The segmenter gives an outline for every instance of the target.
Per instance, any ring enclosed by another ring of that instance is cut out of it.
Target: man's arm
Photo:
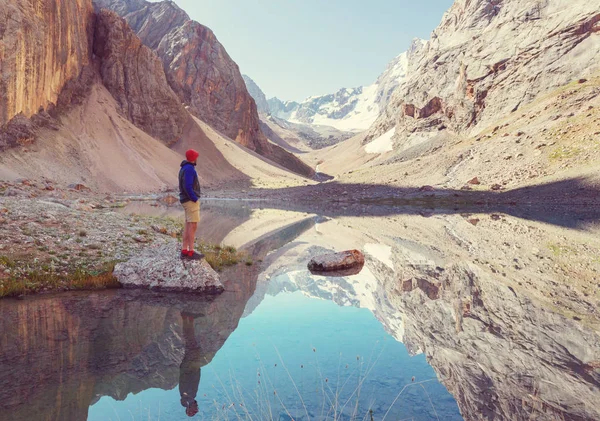
[[[186,169],[184,173],[184,187],[185,191],[188,196],[193,202],[197,202],[199,199],[197,195],[195,193],[193,188],[194,182],[194,174],[192,170],[188,169]]]

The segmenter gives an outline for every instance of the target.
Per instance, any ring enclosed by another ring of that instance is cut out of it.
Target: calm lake
[[[252,256],[253,266],[242,265],[224,270],[221,276],[227,290],[222,295],[208,298],[127,290],[69,293],[0,301],[0,420],[164,420],[600,420],[600,325],[598,316],[600,297],[600,235],[595,211],[532,209],[403,209],[387,204],[341,208],[296,208],[282,204],[223,201],[204,201],[199,236],[202,240],[232,245]],[[313,255],[355,248],[364,251],[367,261],[361,274],[343,277],[314,276],[305,267]],[[137,201],[123,211],[180,219],[179,207],[158,207]]]

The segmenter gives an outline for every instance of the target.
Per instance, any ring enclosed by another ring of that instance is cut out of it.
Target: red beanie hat
[[[185,155],[188,162],[192,162],[196,161],[199,156],[199,154],[196,150],[192,149],[186,151]]]

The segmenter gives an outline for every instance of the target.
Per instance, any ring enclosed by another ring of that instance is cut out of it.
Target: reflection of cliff
[[[405,314],[406,343],[425,352],[430,362],[448,389],[455,396],[465,420],[489,419],[500,420],[600,420],[600,371],[600,334],[584,325],[513,290],[469,263],[454,264],[443,271],[405,271],[402,277],[395,282],[388,282],[387,288],[395,306]]]
[[[339,304],[370,308],[390,333],[403,342],[412,353],[424,352],[443,383],[454,396],[465,420],[600,420],[600,335],[580,322],[564,316],[527,296],[515,293],[497,279],[466,263],[451,264],[445,268],[405,265],[400,274],[390,276],[390,269],[369,257],[366,267],[379,277],[379,282],[370,283],[369,273],[347,278],[330,278],[316,277],[305,271],[274,273],[266,286],[259,284],[250,305],[263,290],[270,295],[299,290],[309,296],[330,300]]]
[[[121,401],[131,393],[137,393],[150,388],[172,389],[181,383],[182,404],[193,405],[194,379],[200,377],[201,366],[209,363],[238,324],[248,300],[253,294],[262,268],[258,262],[252,266],[239,265],[227,269],[220,275],[227,292],[208,300],[176,295],[160,295],[142,291],[117,291],[94,293],[65,294],[52,297],[38,297],[23,301],[0,301],[0,412],[10,414],[10,420],[86,420],[89,406],[105,395]],[[257,261],[264,259],[274,250],[281,248],[314,225],[314,218],[307,218],[252,241],[248,250]],[[244,210],[240,216],[234,212],[228,216],[235,220],[248,217],[248,212]],[[190,336],[190,320],[195,334]]]
[[[175,296],[160,297],[149,293],[125,291],[61,295],[57,297],[41,297],[21,302],[1,301],[0,337],[0,413],[10,415],[10,420],[86,420],[89,406],[103,396],[123,399],[129,394],[152,388],[172,389],[179,383],[182,363],[187,356],[189,366],[208,363],[236,327],[246,302],[254,289],[254,282],[247,278],[236,282],[237,289],[209,301]],[[192,317],[198,355],[192,355],[182,328],[182,312]]]
[[[319,224],[318,229],[305,232],[291,245],[273,254],[243,315],[247,316],[265,295],[293,291],[347,305],[369,308],[392,335],[404,343],[412,353],[424,353],[444,384],[455,397],[465,420],[600,420],[600,338],[596,308],[599,243],[595,234],[563,229],[502,216],[462,215],[426,219],[408,216],[387,219],[371,218],[346,218]],[[354,247],[366,250],[366,266],[360,275],[342,278],[327,278],[310,275],[304,266],[314,253]]]

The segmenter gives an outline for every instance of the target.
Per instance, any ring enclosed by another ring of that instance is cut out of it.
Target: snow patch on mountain
[[[381,109],[376,102],[377,90],[378,86],[375,84],[370,86],[351,89],[344,88],[333,95],[309,98],[290,114],[289,121],[297,123],[331,126],[340,130],[358,132],[368,129],[378,116]]]
[[[372,141],[365,146],[365,151],[370,154],[379,154],[392,151],[393,149],[393,137],[396,131],[395,127],[390,130]]]

